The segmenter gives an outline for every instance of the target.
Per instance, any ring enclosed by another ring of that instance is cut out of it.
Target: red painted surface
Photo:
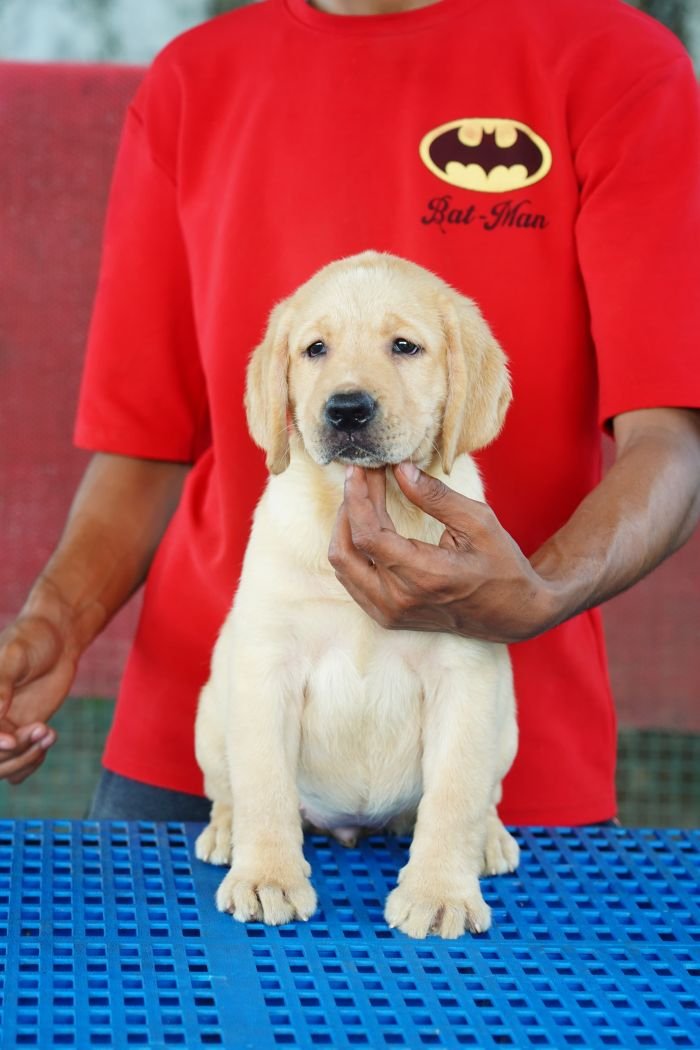
[[[139,69],[81,65],[0,64],[0,137],[3,158],[0,171],[0,461],[0,622],[5,623],[19,608],[29,586],[57,540],[76,485],[89,458],[72,447],[72,432],[84,343],[95,286],[104,213],[112,166],[124,111],[142,75]],[[81,694],[112,694],[126,654],[136,609],[125,610],[85,658],[76,687]]]
[[[101,230],[111,170],[124,110],[142,74],[139,69],[104,66],[0,64],[0,141],[4,150],[0,174],[0,527],[0,624],[13,616],[56,541],[87,457],[72,447],[71,438],[82,357],[97,272]],[[622,724],[700,730],[700,534],[690,544],[636,588],[609,604],[606,614],[612,676]],[[84,658],[75,691],[83,695],[113,695],[135,621],[137,603],[130,604]]]

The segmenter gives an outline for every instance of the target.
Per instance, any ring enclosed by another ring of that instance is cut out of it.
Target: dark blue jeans
[[[157,787],[128,778],[103,769],[87,816],[91,820],[111,820],[172,822],[208,822],[211,802],[204,797]]]
[[[152,786],[103,769],[88,815],[90,820],[123,820],[132,821],[145,820],[163,822],[208,822],[211,804],[207,798]],[[619,820],[602,821],[599,826],[619,826]]]

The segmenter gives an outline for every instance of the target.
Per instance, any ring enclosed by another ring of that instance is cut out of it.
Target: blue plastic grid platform
[[[494,926],[488,934],[451,941],[415,941],[385,927],[382,903],[406,857],[407,842],[372,837],[351,851],[316,835],[306,845],[321,909],[309,923],[275,928],[240,924],[216,912],[212,897],[224,870],[195,861],[192,846],[199,827],[176,824],[0,822],[0,989],[2,997],[2,1047],[223,1048],[304,1048],[545,1047],[700,1047],[700,832],[594,829],[521,831],[522,861],[518,874],[484,880],[485,897],[493,908]]]

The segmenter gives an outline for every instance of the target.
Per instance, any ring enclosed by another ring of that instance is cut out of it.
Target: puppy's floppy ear
[[[255,443],[265,451],[268,470],[274,475],[284,471],[289,463],[289,444],[287,426],[288,388],[288,345],[290,316],[291,312],[287,301],[283,301],[272,310],[263,340],[253,352],[248,365],[246,380],[245,405],[249,430]]]
[[[492,441],[500,431],[512,394],[506,358],[475,302],[452,291],[441,298],[443,325],[446,343],[447,365],[447,395],[443,418],[441,441],[441,452],[444,471],[449,473],[457,456],[483,447]]]

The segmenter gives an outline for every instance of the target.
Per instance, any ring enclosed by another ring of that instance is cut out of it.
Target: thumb
[[[28,666],[27,652],[24,646],[14,640],[0,650],[0,719],[4,716],[9,708],[12,701],[17,683],[27,674]]]
[[[460,532],[470,532],[480,523],[483,516],[489,509],[485,504],[462,495],[446,485],[440,480],[422,471],[414,463],[402,462],[394,471],[397,482],[407,499],[422,510],[451,529]]]

